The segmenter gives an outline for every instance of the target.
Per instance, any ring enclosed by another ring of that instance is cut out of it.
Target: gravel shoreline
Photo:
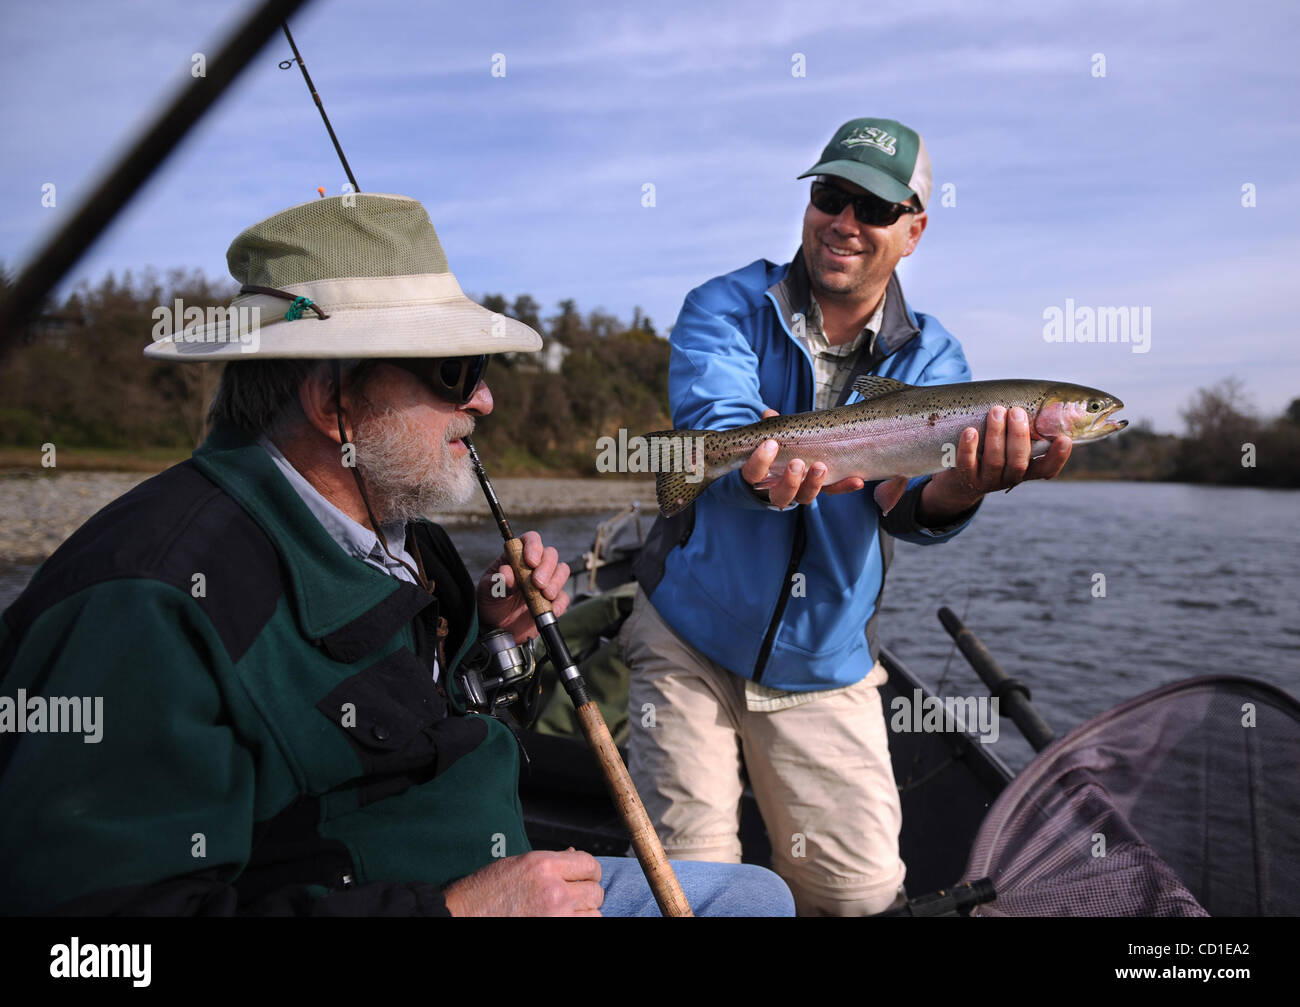
[[[64,473],[0,473],[0,564],[39,563],[94,513],[147,478],[146,474],[114,472],[68,472]],[[656,510],[653,481],[616,479],[496,478],[492,483],[510,519],[559,514],[612,513],[636,501],[647,513]],[[448,526],[464,526],[490,520],[490,512],[481,494],[477,492],[463,508],[430,517]]]

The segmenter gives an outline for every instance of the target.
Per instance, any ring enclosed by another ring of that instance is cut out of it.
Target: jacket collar
[[[405,567],[386,553],[378,535],[367,525],[360,524],[327,499],[310,481],[300,473],[269,438],[263,436],[256,442],[268,454],[278,470],[321,525],[344,552],[407,582],[415,583],[415,579]],[[382,527],[385,542],[398,558],[415,567],[415,560],[405,551],[406,521],[400,520],[385,523]]]
[[[325,530],[276,467],[269,455],[251,438],[231,426],[218,426],[193,456],[194,464],[211,480],[235,499],[263,530],[278,553],[289,582],[292,601],[305,636],[321,644],[337,660],[354,660],[381,645],[434,599],[418,587],[401,582],[346,554]]]
[[[873,356],[882,359],[896,352],[920,331],[913,313],[905,300],[897,274],[893,272],[888,282],[884,310],[880,330],[874,339]],[[776,306],[788,332],[794,328],[794,315],[806,313],[811,301],[810,283],[801,245],[782,279],[768,289],[767,293]]]

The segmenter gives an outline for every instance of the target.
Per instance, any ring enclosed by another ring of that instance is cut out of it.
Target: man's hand
[[[599,910],[604,900],[604,891],[600,885],[601,870],[599,862],[588,853],[576,851],[572,847],[566,852],[534,852],[500,860],[452,884],[444,892],[447,906],[452,916],[601,916]]]
[[[479,580],[476,595],[480,617],[486,625],[510,631],[517,642],[521,643],[537,635],[536,627],[523,594],[518,585],[504,549]],[[531,569],[531,581],[552,604],[554,614],[558,617],[567,609],[570,599],[563,589],[570,575],[570,566],[559,561],[557,549],[544,546],[538,532],[530,531],[522,535],[524,564]]]
[[[957,448],[955,466],[935,475],[923,489],[917,513],[918,522],[930,526],[941,526],[971,509],[989,492],[1011,488],[1028,479],[1050,479],[1061,471],[1072,451],[1072,441],[1067,437],[1054,438],[1046,455],[1031,459],[1030,423],[1026,411],[1019,407],[1009,410],[996,405],[988,413],[984,446],[980,451],[978,431],[972,427],[965,429]]]
[[[810,468],[802,459],[792,459],[778,482],[767,488],[772,506],[783,508],[794,502],[809,504],[819,493],[836,494],[860,490],[865,484],[861,478],[851,477],[840,480],[828,486],[823,486],[828,470],[825,464],[816,461]],[[741,469],[742,477],[752,486],[766,479],[779,450],[779,443],[774,440],[767,440],[754,451]],[[780,414],[771,408],[763,410],[762,419]]]

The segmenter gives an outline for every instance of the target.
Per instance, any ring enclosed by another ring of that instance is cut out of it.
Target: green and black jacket
[[[78,733],[0,733],[0,913],[445,915],[442,888],[494,860],[529,850],[518,795],[518,746],[506,725],[465,711],[450,673],[478,634],[473,584],[444,530],[428,522],[413,524],[410,538],[436,588],[433,597],[342,553],[259,446],[232,430],[218,430],[191,459],[149,480],[97,513],[44,564],[0,625],[0,697],[102,697],[102,738],[94,744]],[[448,619],[447,670],[431,680],[438,617]]]

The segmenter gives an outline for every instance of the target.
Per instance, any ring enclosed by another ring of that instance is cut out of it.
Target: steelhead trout
[[[657,465],[656,491],[663,516],[672,516],[689,506],[713,481],[741,467],[758,446],[771,438],[781,446],[761,489],[777,483],[792,458],[827,465],[826,485],[851,476],[871,481],[931,474],[951,466],[953,453],[964,428],[975,427],[983,441],[988,410],[995,405],[1024,408],[1030,420],[1033,457],[1046,453],[1051,440],[1064,434],[1077,443],[1101,439],[1126,427],[1128,421],[1109,418],[1123,406],[1122,400],[1096,389],[1062,382],[1014,379],[922,386],[914,386],[881,376],[862,376],[852,385],[865,399],[858,403],[817,411],[774,417],[724,431],[672,430],[647,435],[651,444],[659,443],[659,458],[676,459],[678,463]]]

